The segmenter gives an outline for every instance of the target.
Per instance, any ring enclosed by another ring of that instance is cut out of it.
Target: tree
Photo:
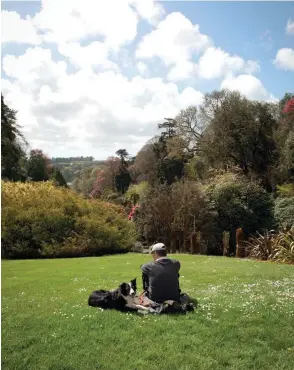
[[[279,104],[281,111],[284,111],[284,113],[287,113],[288,109],[287,110],[288,104],[290,102],[289,106],[291,107],[293,103],[291,103],[291,101],[293,102],[294,97],[294,93],[290,93],[288,92],[286,93],[285,93],[284,97],[280,100]]]
[[[287,93],[284,97],[280,102],[279,105],[281,112],[280,117],[277,128],[275,132],[275,140],[277,148],[278,156],[275,172],[276,181],[281,184],[281,183],[294,181],[294,107],[294,94]]]
[[[236,229],[241,228],[247,236],[257,231],[261,231],[265,229],[271,229],[273,226],[273,200],[270,194],[255,182],[251,181],[246,176],[230,173],[226,173],[209,180],[206,191],[212,202],[214,202],[218,215],[218,220],[219,228],[223,231],[230,231],[234,238]]]
[[[166,130],[161,133],[161,137],[164,139],[170,138],[174,136],[175,136],[176,132],[175,127],[176,129],[176,120],[172,118],[165,118],[165,121],[162,123],[157,125],[159,129],[162,129]]]
[[[42,150],[38,149],[33,149],[35,150],[31,150],[27,164],[27,169],[29,178],[33,181],[46,181],[49,179],[49,175],[52,171],[52,166],[50,166],[50,161],[48,157],[44,154]]]
[[[13,181],[24,181],[26,178],[26,171],[25,164],[26,158],[25,151],[23,148],[26,144],[24,137],[20,131],[18,126],[16,122],[16,116],[17,112],[13,110],[6,105],[4,101],[3,95],[1,93],[1,178],[7,179]]]
[[[184,167],[185,157],[180,149],[175,151],[173,150],[175,142],[179,148],[181,138],[176,135],[176,120],[168,118],[164,123],[158,125],[159,128],[163,128],[167,131],[163,131],[157,141],[155,141],[153,145],[153,149],[155,154],[156,162],[156,176],[157,180],[161,183],[166,183],[169,185],[178,179],[182,178],[184,171]]]
[[[110,176],[111,188],[114,192],[115,190],[115,179],[120,169],[120,162],[118,158],[116,157],[108,157],[108,158],[105,165],[107,170],[106,171],[109,175]],[[123,154],[127,154],[127,151],[126,153]],[[107,176],[107,174],[104,175]],[[125,155],[124,156],[125,158]]]
[[[121,162],[120,164],[119,173],[115,176],[115,180],[116,190],[121,193],[124,194],[127,190],[132,180],[128,170],[128,164],[126,160],[129,155],[126,149],[121,149],[116,152],[116,153],[120,158]]]
[[[209,200],[201,189],[195,182],[185,181],[180,181],[169,186],[165,184],[161,184],[154,187],[149,187],[143,198],[140,201],[140,206],[134,218],[139,232],[143,237],[152,242],[162,240],[169,244],[173,233],[179,232],[183,232],[185,238],[189,238],[189,236],[194,230],[203,232],[207,241],[211,241],[211,236],[215,235],[215,213]]]
[[[127,167],[127,163],[126,159],[127,159],[129,155],[126,149],[118,149],[120,150],[116,151],[116,156],[117,154],[120,158],[121,162],[121,167]]]
[[[152,138],[143,146],[137,154],[133,165],[129,167],[129,171],[131,175],[134,182],[146,181],[151,184],[155,183],[156,177],[156,170],[157,160],[156,155],[154,149],[154,144],[158,138]]]
[[[135,205],[140,202],[148,191],[148,183],[147,181],[143,181],[138,184],[134,184],[130,186],[125,195],[125,199],[133,205]]]
[[[275,206],[274,211],[275,219],[277,223],[278,227],[282,228],[291,229],[294,225],[294,196],[290,197],[284,198],[277,198],[275,201]]]
[[[50,179],[54,181],[57,185],[58,186],[68,187],[67,184],[67,183],[62,174],[60,170],[54,167],[52,175],[51,174]]]
[[[96,173],[96,179],[93,185],[93,189],[90,194],[90,197],[93,198],[100,198],[102,195],[105,188],[105,170],[103,169],[99,169]]]
[[[221,91],[210,94],[206,94],[204,103],[201,109],[202,120],[207,124],[201,139],[201,148],[208,162],[214,166],[224,168],[232,166],[238,166],[246,176],[252,173],[260,179],[269,191],[272,188],[268,182],[267,173],[269,169],[275,162],[276,148],[274,138],[274,131],[277,126],[276,108],[271,104],[251,101],[236,92]]]
[[[195,153],[199,152],[199,141],[202,137],[203,132],[205,127],[204,121],[200,119],[199,112],[196,106],[189,106],[189,107],[181,111],[175,119],[176,123],[176,130],[177,134],[182,140],[182,150],[186,153],[191,153],[195,154]]]

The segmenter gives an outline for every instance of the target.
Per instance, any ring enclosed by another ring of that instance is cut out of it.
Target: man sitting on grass
[[[157,243],[151,247],[151,252],[154,261],[145,264],[141,266],[143,282],[143,287],[144,291],[143,296],[149,298],[152,302],[162,303],[169,300],[180,302],[179,274],[180,266],[180,262],[176,260],[167,257],[167,251],[165,245],[162,243]]]

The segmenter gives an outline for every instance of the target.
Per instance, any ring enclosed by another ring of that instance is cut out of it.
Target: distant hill
[[[84,170],[93,169],[102,165],[106,163],[102,160],[95,160],[92,156],[88,157],[82,157],[65,157],[51,158],[52,164],[61,171],[62,174],[68,184],[72,183],[76,177],[80,177]]]

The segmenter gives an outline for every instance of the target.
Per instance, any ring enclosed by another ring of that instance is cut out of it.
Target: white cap
[[[157,251],[166,251],[166,246],[162,243],[158,243],[154,244],[151,248],[151,252],[150,252],[151,254]]]

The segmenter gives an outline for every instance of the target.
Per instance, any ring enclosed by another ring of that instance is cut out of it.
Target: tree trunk
[[[199,254],[201,253],[201,242],[202,234],[199,230],[196,235],[196,253]]]
[[[245,256],[245,248],[243,240],[244,239],[243,234],[242,228],[238,228],[236,232],[236,257],[240,258],[244,258]]]
[[[223,256],[229,256],[229,252],[230,244],[229,245],[230,237],[230,233],[226,231],[224,231],[223,234]]]
[[[193,233],[191,236],[191,254],[196,254],[196,233]]]
[[[171,250],[174,255],[176,252],[177,238],[174,236],[172,236],[171,241]]]

